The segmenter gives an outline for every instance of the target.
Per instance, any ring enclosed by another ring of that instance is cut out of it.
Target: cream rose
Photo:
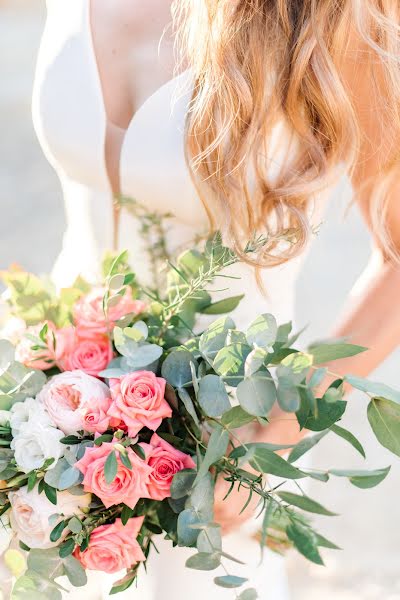
[[[55,376],[46,384],[37,397],[47,411],[53,423],[66,434],[72,434],[84,429],[84,417],[87,407],[93,399],[104,399],[109,397],[110,393],[108,387],[98,379],[79,370],[69,372],[65,372]]]
[[[88,507],[91,500],[91,495],[87,494],[79,496],[73,495],[67,491],[57,492],[57,505],[52,505],[43,492],[40,496],[36,488],[29,492],[26,486],[16,491],[9,494],[9,498],[11,505],[10,520],[12,528],[19,540],[31,548],[45,549],[58,545],[59,541],[54,543],[50,541],[50,534],[55,524],[49,525],[49,517],[56,513],[65,518],[83,514],[82,509]]]

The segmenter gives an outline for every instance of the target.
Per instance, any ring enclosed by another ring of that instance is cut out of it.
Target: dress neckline
[[[87,36],[89,49],[90,59],[94,72],[96,84],[96,90],[102,115],[102,158],[103,156],[102,166],[110,191],[113,195],[112,185],[109,176],[105,154],[106,140],[108,119],[100,73],[94,42],[94,38],[91,21],[91,10],[92,0],[84,0],[84,30]],[[121,197],[123,195],[121,169],[126,142],[130,132],[133,127],[152,100],[162,93],[173,84],[189,72],[190,68],[188,68],[178,74],[170,78],[163,84],[157,88],[142,102],[134,113],[126,129],[124,130],[120,150],[118,166],[118,185]]]

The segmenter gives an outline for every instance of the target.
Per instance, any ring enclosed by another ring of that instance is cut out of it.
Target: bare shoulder
[[[168,4],[163,0],[135,0],[96,0],[91,6],[92,19],[95,19],[98,25],[106,27],[110,31],[122,37],[130,37],[134,34],[137,39],[153,28],[161,18],[164,20],[169,13]]]

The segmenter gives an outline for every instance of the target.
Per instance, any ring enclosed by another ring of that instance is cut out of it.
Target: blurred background
[[[0,0],[0,260],[0,270],[17,261],[26,268],[40,273],[49,271],[60,248],[64,222],[61,193],[57,178],[41,152],[31,125],[30,100],[36,55],[45,18],[45,0]],[[343,480],[337,479],[328,484],[311,483],[310,495],[341,514],[337,517],[319,519],[318,526],[321,532],[345,549],[339,552],[329,551],[324,554],[326,568],[311,565],[294,553],[288,559],[293,600],[400,600],[400,518],[399,485],[400,465],[396,465],[383,484],[372,490],[360,490]],[[302,324],[312,323],[304,336],[305,340],[326,337],[339,316],[346,296],[368,260],[369,250],[368,235],[355,210],[346,211],[350,197],[349,182],[341,181],[332,195],[328,214],[308,257],[298,284],[297,322]],[[367,451],[368,468],[385,467],[393,461],[392,456],[374,443],[366,422],[366,399],[354,393],[349,399],[350,409],[343,425],[359,436]],[[314,467],[364,467],[349,445],[336,438],[334,454],[329,439],[322,440],[313,454]],[[399,352],[397,352],[372,376],[400,388]],[[273,589],[269,599],[274,600]]]

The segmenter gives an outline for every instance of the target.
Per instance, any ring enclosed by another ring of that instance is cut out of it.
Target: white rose
[[[0,410],[0,426],[4,426],[8,424],[10,421],[11,414],[10,411],[4,410]]]
[[[40,422],[39,418],[33,418],[22,424],[19,429],[17,434],[11,442],[11,449],[14,451],[16,463],[21,471],[28,473],[35,469],[41,468],[47,459],[53,458],[54,460],[49,469],[53,468],[58,460],[62,455],[65,449],[64,445],[60,443],[60,439],[64,436],[63,432],[45,423]]]
[[[10,423],[12,430],[12,434],[14,437],[18,435],[22,425],[30,421],[30,422],[37,421],[44,425],[52,425],[52,422],[45,410],[42,403],[35,399],[31,398],[27,398],[24,402],[18,402],[13,405],[10,410]]]
[[[65,518],[82,515],[82,508],[87,508],[91,500],[91,494],[86,494],[79,496],[70,494],[68,491],[57,492],[57,505],[52,505],[43,492],[40,496],[36,488],[29,492],[26,486],[16,491],[9,494],[9,498],[11,505],[11,510],[10,517],[11,525],[19,540],[31,548],[37,548],[44,549],[59,545],[59,541],[55,542],[50,542],[50,533],[54,527],[54,523],[49,524],[49,517],[56,513]]]
[[[85,413],[85,405],[94,399],[104,399],[110,397],[110,391],[108,387],[98,379],[78,370],[57,374],[46,384],[37,397],[43,404],[54,424],[58,427],[66,434],[72,434],[84,428],[83,418]]]

